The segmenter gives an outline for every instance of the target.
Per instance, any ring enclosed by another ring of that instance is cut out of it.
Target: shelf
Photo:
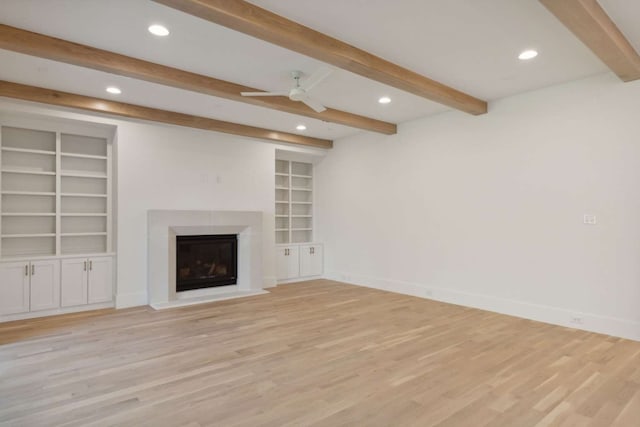
[[[105,213],[61,213],[60,215],[63,217],[105,217],[108,215]]]
[[[55,237],[55,233],[45,233],[41,234],[4,234],[0,236],[2,238],[27,238],[48,237]]]
[[[105,194],[99,194],[79,193],[61,193],[62,198],[63,197],[78,197],[99,198],[105,198],[108,196]]]
[[[281,199],[285,197],[290,200],[276,200],[276,226],[275,230],[276,244],[298,243],[310,240],[313,234],[312,225],[313,190],[312,185],[313,165],[309,163],[276,159],[275,166],[275,199]],[[277,191],[288,191],[285,196]]]
[[[61,175],[63,177],[70,177],[85,178],[106,179],[107,179],[107,175],[105,174],[96,174],[77,172],[62,172]]]
[[[27,153],[32,154],[47,155],[51,155],[55,156],[55,151],[38,150],[32,149],[27,149],[8,147],[2,147],[2,151],[12,152]]]
[[[32,196],[54,196],[57,194],[54,192],[39,192],[17,191],[2,191],[1,194],[4,195],[11,195]]]
[[[107,156],[91,155],[86,154],[68,153],[61,153],[61,156],[66,157],[80,158],[89,159],[103,160],[107,160]]]
[[[57,172],[43,171],[28,170],[12,169],[4,169],[3,168],[2,173],[24,174],[37,175],[42,175],[55,176]]]
[[[90,236],[105,236],[108,234],[105,232],[82,232],[78,233],[61,233],[61,237],[71,237]]]
[[[1,150],[2,160],[0,167],[2,183],[0,194],[2,201],[0,216],[2,229],[0,235],[2,259],[12,258],[59,257],[69,254],[106,253],[111,247],[111,208],[108,203],[111,198],[111,147],[108,139],[53,131],[49,132],[5,127],[3,121]],[[70,131],[76,127],[69,125]]]
[[[15,213],[11,212],[11,213],[6,212],[1,214],[4,217],[54,217],[57,215],[54,213]]]

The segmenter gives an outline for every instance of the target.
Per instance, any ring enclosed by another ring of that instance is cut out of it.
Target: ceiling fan
[[[317,112],[322,112],[326,110],[326,107],[321,103],[309,96],[308,92],[314,87],[330,75],[334,70],[330,68],[322,68],[314,73],[303,81],[301,85],[300,80],[303,74],[301,71],[294,71],[290,73],[294,81],[294,85],[289,91],[267,92],[241,92],[242,96],[252,97],[277,96],[286,96],[293,101],[298,101],[303,103],[312,109]]]

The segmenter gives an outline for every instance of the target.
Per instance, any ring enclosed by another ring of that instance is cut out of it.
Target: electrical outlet
[[[584,214],[583,219],[584,224],[590,225],[594,225],[598,222],[597,221],[596,215],[590,214]]]
[[[573,324],[581,325],[584,323],[582,317],[574,316],[570,318],[570,322]]]

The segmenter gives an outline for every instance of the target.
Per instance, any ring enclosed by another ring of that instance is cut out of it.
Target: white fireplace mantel
[[[151,306],[155,308],[166,308],[176,306],[258,294],[263,293],[262,264],[262,212],[248,211],[192,211],[170,210],[149,210],[147,215],[148,223],[148,292]],[[214,288],[208,293],[199,292],[197,298],[189,299],[179,298],[176,292],[176,235],[206,235],[238,234],[238,260],[237,285],[232,293],[226,294]]]

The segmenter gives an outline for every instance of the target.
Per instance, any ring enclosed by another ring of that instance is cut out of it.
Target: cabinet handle
[[[84,271],[87,271],[87,261],[84,261]]]
[[[289,254],[289,249],[285,249],[285,256],[288,256]]]
[[[92,271],[92,260],[90,260],[89,263],[89,270]]]
[[[27,265],[29,264],[25,265],[25,276],[28,276],[29,274],[29,265]]]
[[[312,255],[313,253],[313,249],[311,246],[309,249],[309,254]]]
[[[33,263],[31,266],[31,274],[32,276],[35,275],[35,266]]]

